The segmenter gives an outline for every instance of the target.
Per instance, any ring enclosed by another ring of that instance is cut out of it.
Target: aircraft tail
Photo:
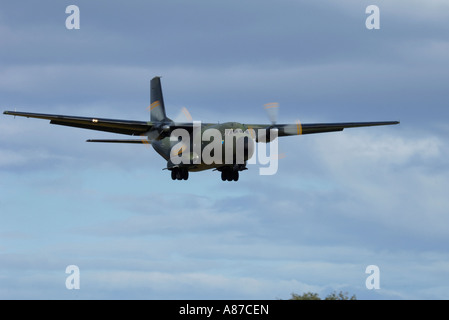
[[[150,105],[149,110],[150,108],[150,120],[153,122],[157,122],[167,120],[165,109],[160,79],[160,77],[154,77],[151,81]]]

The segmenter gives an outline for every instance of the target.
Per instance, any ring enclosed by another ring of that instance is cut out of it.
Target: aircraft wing
[[[257,134],[257,129],[278,129],[278,137],[284,136],[299,135],[319,133],[342,131],[347,128],[365,127],[376,126],[391,125],[395,125],[401,123],[398,121],[383,121],[381,122],[358,122],[336,123],[322,123],[302,124],[298,122],[294,124],[285,124],[263,125],[256,125],[247,124],[246,126],[251,129],[255,129]]]
[[[149,131],[153,126],[151,122],[140,121],[124,120],[110,119],[87,117],[67,116],[63,115],[32,113],[11,111],[5,111],[4,114],[9,115],[50,120],[50,123],[53,124],[74,127],[94,130],[131,135],[140,135]]]
[[[50,114],[33,113],[12,111],[5,111],[4,114],[9,115],[50,120],[50,123],[60,125],[101,131],[131,135],[141,135],[147,132],[153,128],[152,122],[125,120],[99,118],[71,116]],[[302,124],[298,122],[294,124],[275,124],[271,125],[265,124],[245,124],[250,129],[254,129],[258,134],[257,129],[278,129],[278,137],[284,136],[299,135],[329,132],[342,131],[346,128],[365,127],[373,126],[392,125],[399,124],[399,121],[384,121],[382,122],[358,122],[336,123],[322,123]],[[173,130],[177,128],[183,128],[187,130],[192,130],[193,123],[177,123],[170,126],[169,131]],[[119,141],[125,143],[129,142]]]

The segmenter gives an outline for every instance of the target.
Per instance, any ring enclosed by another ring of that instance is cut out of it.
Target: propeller
[[[264,108],[271,123],[270,127],[266,128],[265,133],[261,134],[258,134],[257,139],[256,137],[256,142],[263,142],[261,141],[268,143],[272,141],[273,139],[270,134],[270,130],[279,130],[276,126],[278,115],[279,103],[275,102],[271,102],[273,103],[268,103],[264,105]]]
[[[277,123],[278,113],[279,107],[279,103],[275,102],[271,103],[269,103],[264,105],[266,111],[269,119],[273,126]]]
[[[289,124],[285,125],[277,126],[277,122],[279,107],[279,103],[276,102],[270,103],[264,105],[266,111],[269,119],[272,125],[267,129],[282,129],[284,133],[290,134],[293,135],[301,135],[302,133],[302,127],[301,122],[298,118],[295,122],[295,124]],[[267,130],[267,136],[269,139],[269,133]],[[270,141],[272,140],[267,139]]]
[[[267,128],[267,129],[263,136],[257,137],[256,141],[265,140],[267,144],[269,142],[274,141],[273,137],[270,137],[270,129],[274,129],[277,130],[281,129],[284,133],[288,132],[294,134],[302,134],[302,129],[301,122],[298,120],[295,121],[295,124],[290,124],[278,126],[277,123],[278,119],[279,107],[279,103],[275,102],[264,104],[264,108],[271,123],[271,126]],[[278,153],[278,159],[282,159],[286,157],[286,153]]]
[[[190,113],[186,107],[182,107],[181,111],[178,114],[174,119],[174,122],[176,123],[183,122],[187,122],[185,121],[186,119],[188,123],[189,122],[193,122],[193,119]]]
[[[180,155],[183,159],[183,161],[188,162],[192,162],[196,161],[198,156],[194,154],[193,153],[191,148],[189,153],[185,154],[183,154],[187,147],[187,145],[186,145],[180,141],[179,141],[177,145],[172,148],[170,155],[170,159],[174,162],[173,158],[178,158]],[[188,110],[185,106],[183,106],[176,116],[172,119],[175,124],[188,123],[193,123],[193,118]]]

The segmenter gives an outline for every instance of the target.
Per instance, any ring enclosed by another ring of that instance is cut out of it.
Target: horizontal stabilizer
[[[140,140],[134,139],[88,139],[90,140],[86,140],[86,142],[91,142],[110,143],[125,143],[144,144],[150,144],[150,141],[146,139],[138,139]]]

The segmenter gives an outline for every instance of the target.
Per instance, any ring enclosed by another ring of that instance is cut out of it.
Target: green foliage
[[[341,291],[337,294],[335,291],[333,292],[327,296],[326,296],[324,300],[356,300],[356,296],[354,295],[353,295],[350,297],[349,297],[347,292],[344,292],[344,293]]]
[[[294,293],[290,294],[293,296],[288,300],[321,300],[317,293],[308,292],[306,293],[302,293],[304,294],[300,295]]]
[[[349,297],[347,292],[342,292],[341,290],[338,294],[335,291],[325,297],[324,300],[356,300],[356,296],[354,294],[350,297]],[[307,292],[300,295],[293,293],[291,294],[291,298],[288,300],[323,300],[319,297],[318,293]]]

